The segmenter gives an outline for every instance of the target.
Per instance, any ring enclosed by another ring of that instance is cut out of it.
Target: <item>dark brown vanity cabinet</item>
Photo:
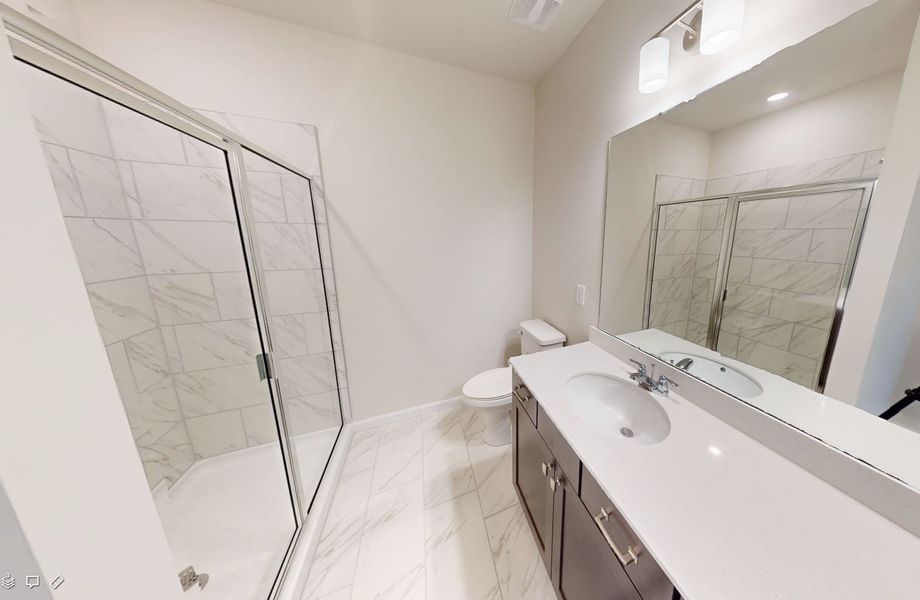
[[[558,597],[563,600],[679,600],[674,587],[654,560],[643,548],[637,537],[566,442],[559,431],[515,373],[513,381],[514,396],[512,417],[513,431],[513,473],[514,485]]]

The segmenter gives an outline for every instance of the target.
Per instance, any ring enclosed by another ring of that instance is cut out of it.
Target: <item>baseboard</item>
[[[359,431],[396,422],[408,418],[428,413],[462,406],[463,402],[463,396],[456,396],[450,398],[421,405],[402,410],[381,415],[358,421],[351,422],[354,431]]]
[[[351,424],[344,424],[339,439],[319,487],[311,510],[297,539],[281,589],[275,600],[300,600],[303,595],[312,562],[333,498],[335,490],[345,463],[345,459],[354,428]]]

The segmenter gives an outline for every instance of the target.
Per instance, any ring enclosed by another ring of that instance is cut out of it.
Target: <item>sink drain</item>
[[[630,438],[634,436],[634,432],[628,427],[623,427],[619,430],[621,434],[621,435],[627,438]]]

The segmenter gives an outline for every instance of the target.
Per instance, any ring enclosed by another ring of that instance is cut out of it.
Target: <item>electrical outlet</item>
[[[586,286],[579,284],[577,284],[576,287],[575,301],[578,306],[584,306],[585,304]]]

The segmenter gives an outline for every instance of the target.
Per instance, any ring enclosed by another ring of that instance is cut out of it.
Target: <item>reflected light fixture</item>
[[[667,85],[670,55],[670,40],[665,35],[675,27],[684,30],[683,48],[687,53],[709,55],[721,52],[736,44],[741,39],[744,11],[744,0],[697,0],[673,19],[643,45],[640,51],[639,78],[639,91],[643,94],[650,94],[661,90]]]
[[[767,101],[772,103],[780,101],[786,99],[790,95],[789,92],[782,91],[784,92],[779,92],[772,95],[767,98]]]

